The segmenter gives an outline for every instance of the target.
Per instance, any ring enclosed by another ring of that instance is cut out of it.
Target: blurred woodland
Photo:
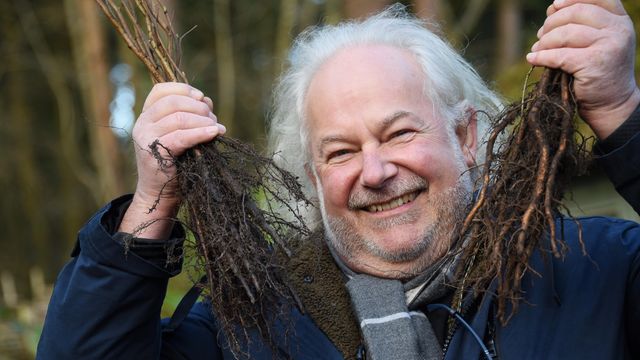
[[[69,256],[78,230],[91,214],[112,198],[134,190],[135,172],[129,131],[152,84],[146,71],[116,35],[92,0],[1,0],[0,5],[0,127],[0,230],[0,360],[31,358],[50,291],[50,285]],[[294,36],[308,26],[335,22],[347,18],[358,18],[379,10],[393,2],[385,0],[208,0],[164,0],[177,30],[182,35],[183,65],[192,83],[214,99],[219,120],[227,126],[230,135],[262,146],[273,80],[280,72],[288,48]],[[439,23],[439,31],[452,42],[506,98],[518,98],[528,66],[523,59],[545,17],[546,0],[417,0],[404,2],[419,16]],[[626,0],[625,5],[640,31],[640,1]]]

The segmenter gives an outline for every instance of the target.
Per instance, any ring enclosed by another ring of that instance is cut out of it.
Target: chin
[[[381,239],[377,240],[364,240],[367,250],[369,254],[389,263],[404,263],[416,260],[423,256],[429,249],[431,241],[430,231],[427,231],[427,234],[423,234],[409,238],[401,239],[397,237],[393,237],[387,240]]]

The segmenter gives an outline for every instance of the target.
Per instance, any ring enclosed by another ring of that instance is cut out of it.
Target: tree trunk
[[[414,11],[417,16],[423,19],[436,22],[441,25],[446,27],[447,22],[450,18],[450,10],[448,7],[448,3],[441,0],[414,0],[413,5]]]
[[[85,110],[87,114],[91,156],[95,166],[98,185],[93,187],[97,191],[96,195],[100,203],[124,192],[123,182],[120,175],[121,169],[121,162],[119,146],[109,124],[110,115],[109,108],[112,87],[108,78],[109,66],[104,46],[105,42],[103,27],[103,20],[99,15],[99,10],[94,1],[80,0],[66,0],[67,20],[72,36],[72,44],[77,72]],[[145,147],[149,144],[138,144],[134,146]]]
[[[344,15],[346,18],[353,19],[363,18],[378,12],[382,10],[392,2],[389,0],[344,0]]]
[[[4,34],[3,41],[7,54],[12,54],[4,59],[6,65],[10,70],[6,77],[6,90],[7,112],[4,117],[6,129],[9,135],[10,145],[4,154],[10,158],[7,171],[10,175],[6,197],[3,196],[3,212],[10,216],[9,222],[14,229],[7,231],[19,237],[18,248],[6,249],[2,252],[2,257],[7,256],[0,264],[18,278],[18,294],[25,294],[29,292],[26,275],[30,267],[37,263],[47,263],[47,239],[48,230],[44,203],[42,174],[38,166],[36,151],[47,142],[38,138],[38,132],[32,122],[34,118],[31,108],[35,105],[30,100],[26,62],[22,54],[27,53],[27,47],[21,33],[19,25],[12,16],[15,12],[6,5],[0,20]],[[15,239],[2,236],[3,248]]]
[[[229,0],[214,0],[214,12],[213,16],[216,51],[216,59],[218,78],[217,89],[218,99],[214,99],[216,106],[216,113],[220,122],[226,126],[230,134],[234,134],[234,128],[236,125],[234,119],[235,108],[236,76],[235,61],[233,43],[233,35],[230,22],[231,14]]]
[[[318,15],[320,8],[316,2],[310,1],[304,1],[300,6],[301,6],[300,14],[297,23],[297,27],[298,31],[305,29],[309,26],[314,24]],[[278,71],[275,73],[277,74],[280,72]]]
[[[280,0],[280,8],[278,13],[279,17],[277,24],[274,55],[276,59],[274,63],[275,67],[274,70],[274,74],[278,74],[281,67],[281,59],[284,59],[291,43],[291,39],[292,35],[291,32],[294,26],[297,12],[297,0]]]
[[[86,215],[87,202],[81,200],[82,192],[78,185],[84,185],[88,190],[95,182],[94,174],[87,168],[79,155],[84,150],[80,148],[78,141],[73,100],[69,85],[63,74],[65,66],[56,59],[44,38],[43,29],[35,14],[32,4],[27,0],[14,0],[16,13],[27,41],[32,50],[54,98],[57,111],[52,120],[57,120],[58,126],[58,136],[49,138],[53,147],[62,150],[55,155],[57,184],[58,188],[50,193],[51,201],[57,202],[62,210],[55,213],[53,217],[49,216],[47,225],[52,231],[55,223],[58,232],[49,231],[48,242],[46,246],[47,251],[41,251],[47,255],[46,261],[39,264],[45,267],[46,273],[55,273],[63,260],[62,252],[66,253],[69,244],[74,238]]]
[[[497,31],[498,35],[498,51],[495,66],[495,72],[496,74],[517,62],[520,56],[522,44],[522,37],[521,30],[522,26],[521,11],[521,5],[520,0],[500,0],[498,10],[498,27]]]
[[[453,28],[450,37],[450,42],[457,46],[466,46],[466,44],[461,44],[461,40],[467,38],[477,25],[488,5],[491,0],[469,0],[463,14],[459,17],[460,19]]]

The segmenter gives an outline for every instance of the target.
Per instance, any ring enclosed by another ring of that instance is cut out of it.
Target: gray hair
[[[297,176],[310,197],[317,196],[305,169],[312,159],[308,141],[308,129],[306,125],[305,100],[309,84],[319,67],[341,49],[368,44],[387,45],[407,50],[414,55],[425,74],[424,94],[431,100],[438,115],[450,122],[449,130],[452,135],[457,125],[469,117],[464,115],[470,108],[478,113],[478,144],[482,142],[488,129],[487,116],[492,117],[500,111],[501,103],[497,95],[489,89],[470,64],[463,59],[447,42],[428,28],[430,24],[409,14],[403,5],[395,4],[380,13],[362,21],[350,21],[335,25],[309,28],[297,37],[293,44],[288,60],[288,68],[281,76],[274,90],[273,106],[268,137],[270,149],[277,164]],[[480,146],[477,156],[477,162],[483,162],[484,152]],[[316,222],[319,216],[315,210],[310,214]]]

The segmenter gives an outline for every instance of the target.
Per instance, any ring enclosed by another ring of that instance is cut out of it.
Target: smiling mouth
[[[374,213],[379,212],[395,209],[396,208],[411,202],[415,200],[422,190],[419,190],[399,197],[391,200],[387,202],[379,204],[376,204],[364,207],[363,210]]]

